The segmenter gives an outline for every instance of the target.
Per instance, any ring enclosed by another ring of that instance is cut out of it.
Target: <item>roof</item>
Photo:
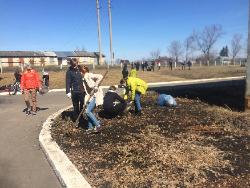
[[[0,51],[0,57],[45,57],[44,53],[39,51]]]
[[[6,57],[4,58],[15,57],[57,57],[61,58],[74,57],[99,57],[99,53],[95,52],[79,51],[54,51],[56,52],[48,51],[43,51],[45,52],[39,51],[0,51],[0,57]],[[101,55],[104,57],[105,57],[103,54]]]
[[[59,57],[63,58],[70,57],[74,57],[76,54],[74,52],[70,51],[55,51],[55,53],[57,56],[57,57],[61,58]]]
[[[42,53],[47,57],[56,57],[57,56],[55,52],[50,51],[46,51]]]

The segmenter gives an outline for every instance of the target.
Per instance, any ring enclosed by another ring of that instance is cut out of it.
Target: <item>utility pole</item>
[[[250,0],[247,2],[249,3],[248,6],[248,41],[247,58],[247,67],[246,65],[247,69],[246,81],[246,85],[245,102],[245,110],[250,110]]]
[[[101,37],[100,22],[100,14],[99,12],[100,8],[99,4],[99,0],[96,0],[97,17],[98,29],[98,37],[99,51],[99,64],[103,63],[102,62],[102,56],[101,41]],[[93,62],[93,69],[95,69],[95,66]]]
[[[111,0],[108,0],[108,7],[109,21],[109,27],[110,41],[110,60],[112,67],[114,64],[114,56],[112,44],[112,21],[111,6]]]

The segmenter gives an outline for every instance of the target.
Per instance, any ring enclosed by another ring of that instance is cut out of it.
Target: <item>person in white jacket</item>
[[[83,83],[85,90],[86,93],[85,98],[85,103],[90,98],[89,102],[88,102],[86,110],[86,114],[88,118],[88,127],[87,132],[95,130],[95,132],[99,132],[101,130],[101,126],[100,123],[95,116],[93,112],[93,111],[95,107],[103,104],[103,95],[102,91],[98,86],[103,77],[101,74],[96,74],[90,73],[88,67],[84,66],[81,66],[80,70],[83,76]],[[90,96],[90,94],[93,89],[95,93],[93,96]]]

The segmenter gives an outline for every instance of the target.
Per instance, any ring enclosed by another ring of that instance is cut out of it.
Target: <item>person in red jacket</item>
[[[36,97],[37,89],[38,91],[41,87],[41,83],[39,75],[34,69],[33,70],[29,64],[26,66],[26,70],[23,73],[21,79],[21,90],[22,90],[24,94],[24,98],[27,108],[26,115],[33,114],[31,115],[36,115],[37,102]],[[31,110],[30,99],[31,98],[32,104],[32,108]]]

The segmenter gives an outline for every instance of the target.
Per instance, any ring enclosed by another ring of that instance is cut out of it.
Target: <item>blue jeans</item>
[[[87,104],[86,114],[88,118],[88,129],[93,129],[93,125],[97,127],[101,126],[100,125],[99,121],[97,119],[93,113],[92,112],[94,109],[96,104],[96,100],[95,97],[91,100],[90,101],[88,105]]]
[[[140,101],[141,97],[141,93],[136,92],[134,101],[135,105],[135,111],[137,112],[141,111],[142,108],[141,105]]]

